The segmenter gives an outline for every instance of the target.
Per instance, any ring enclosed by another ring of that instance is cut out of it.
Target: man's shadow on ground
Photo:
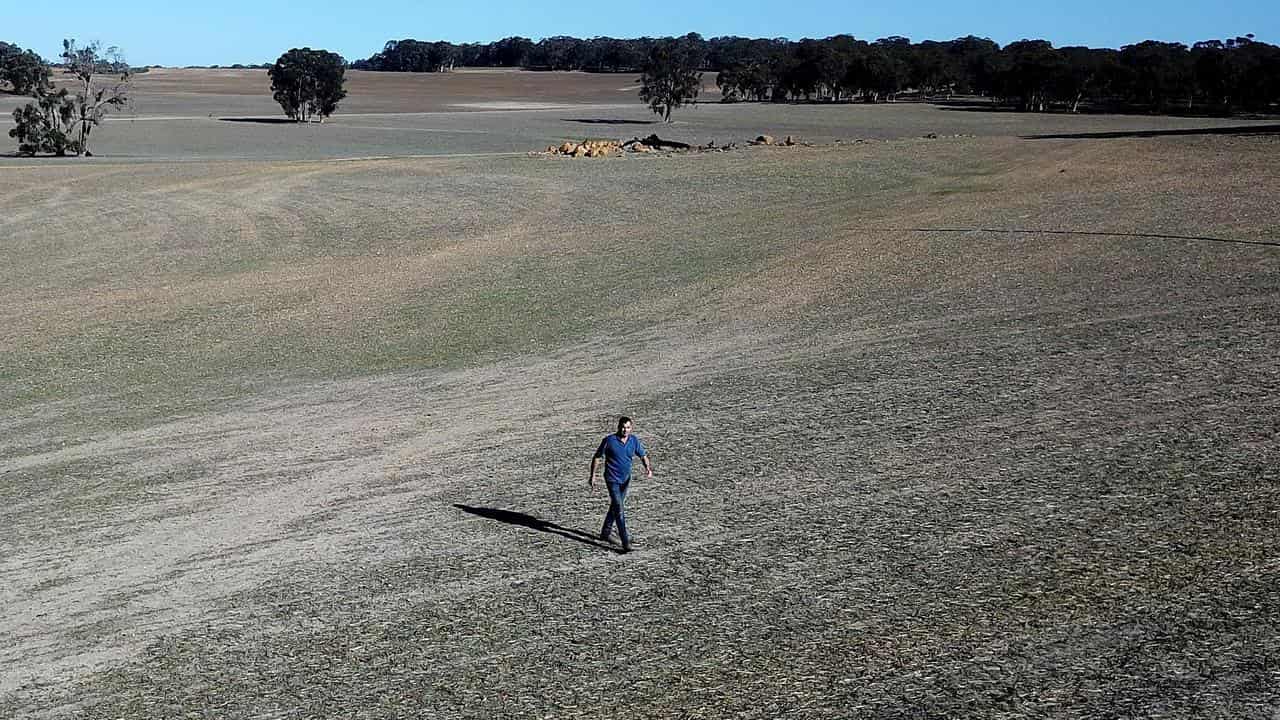
[[[552,534],[585,544],[615,552],[621,552],[620,549],[599,540],[597,536],[575,529],[566,527],[523,513],[493,508],[468,506],[454,502],[453,506],[465,512],[488,519]]]

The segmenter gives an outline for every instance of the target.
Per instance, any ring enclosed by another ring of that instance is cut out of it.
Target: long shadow
[[[50,154],[37,154],[35,155],[23,154],[13,151],[11,152],[0,153],[0,159],[30,159],[39,160],[44,162],[55,161],[75,161],[80,159],[73,153],[61,156]],[[86,157],[98,157],[91,154],[86,154]]]
[[[241,123],[272,124],[300,124],[296,121],[288,118],[262,117],[219,117],[218,121]]]
[[[579,530],[565,527],[524,513],[494,508],[469,506],[455,503],[454,507],[468,513],[492,520],[552,534],[574,541],[615,552],[621,552],[617,548],[600,541],[595,535]]]
[[[602,119],[586,118],[562,118],[561,120],[565,122],[572,122],[586,124],[630,125],[652,125],[658,121],[644,120],[614,119],[600,118]]]
[[[1058,106],[1046,113],[1030,113],[1021,109],[1014,103],[1004,103],[994,102],[989,98],[958,98],[954,99],[931,98],[919,101],[936,106],[938,110],[965,112],[1016,113],[1079,116],[1116,115],[1151,118],[1156,117],[1171,117],[1191,119],[1220,119],[1233,117],[1237,119],[1269,119],[1270,116],[1244,112],[1229,115],[1209,109],[1199,108],[1189,110],[1184,108],[1167,107],[1158,113],[1147,107],[1119,104],[1082,105],[1076,112],[1068,112],[1065,108]]]
[[[1036,140],[1043,139],[1106,139],[1129,138],[1146,138],[1166,136],[1217,135],[1232,135],[1259,136],[1280,134],[1280,124],[1262,124],[1255,125],[1156,130],[1114,131],[1074,133],[1042,134],[1020,136],[1020,139]]]
[[[942,101],[932,100],[923,102],[933,105],[939,110],[957,112],[1002,113],[1016,113],[1023,112],[1014,106],[993,104],[986,101]]]
[[[972,233],[1057,235],[1090,236],[1143,239],[1154,239],[1251,245],[1270,247],[1280,247],[1280,241],[1262,240],[1254,240],[1156,233],[1095,231],[1085,230],[1059,230],[1007,228],[957,227],[908,227],[894,228],[866,227],[862,230],[878,232],[943,233],[967,234]]]

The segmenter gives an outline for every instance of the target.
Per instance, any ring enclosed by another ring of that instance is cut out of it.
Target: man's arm
[[[635,455],[641,459],[646,471],[646,477],[652,477],[653,473],[648,454],[642,443],[637,436],[635,439]]]
[[[608,438],[606,436],[600,443],[591,460],[589,480],[588,484],[590,488],[594,488],[594,479],[598,461],[604,456],[607,446],[607,442]]]

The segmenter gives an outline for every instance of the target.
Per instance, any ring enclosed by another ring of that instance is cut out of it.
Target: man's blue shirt
[[[624,443],[616,434],[610,434],[602,440],[594,457],[605,457],[605,479],[607,483],[620,484],[630,481],[633,456],[645,457],[646,453],[638,437],[631,434]]]

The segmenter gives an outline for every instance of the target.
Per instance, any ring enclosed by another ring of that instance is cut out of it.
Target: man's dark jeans
[[[622,545],[628,549],[630,545],[630,538],[626,528],[625,513],[624,507],[629,487],[629,482],[620,483],[606,482],[609,492],[611,502],[610,507],[605,519],[601,534],[601,539],[607,539],[615,522],[617,526]]]

